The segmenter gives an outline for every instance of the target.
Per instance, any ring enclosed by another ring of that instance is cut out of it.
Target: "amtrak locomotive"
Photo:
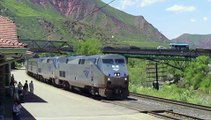
[[[60,57],[31,58],[27,60],[26,67],[27,74],[34,77],[39,80],[47,82],[57,86],[60,86],[67,89],[72,89],[77,88],[89,91],[93,95],[98,95],[109,98],[125,98],[129,95],[128,86],[129,80],[125,57],[120,55],[112,54],[105,55],[83,56]]]

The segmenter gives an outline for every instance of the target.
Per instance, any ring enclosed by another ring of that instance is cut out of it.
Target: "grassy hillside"
[[[172,41],[180,43],[186,43],[190,45],[192,49],[193,48],[200,48],[207,49],[211,49],[211,36],[210,34],[206,35],[194,34],[184,34],[180,36],[179,37],[172,40]]]
[[[0,1],[1,8],[2,10],[1,15],[5,16],[9,16],[16,24],[17,28],[17,33],[20,38],[39,39],[47,39],[44,37],[46,33],[47,34],[44,29],[40,22],[42,20],[46,20],[51,22],[55,24],[54,26],[57,26],[54,21],[58,21],[61,17],[55,10],[53,13],[53,9],[47,11],[43,11],[41,10],[43,9],[38,7],[40,6],[34,7],[36,8],[40,8],[38,10],[33,9],[32,4],[29,2],[18,2],[14,0],[2,0],[4,1]]]
[[[157,34],[158,31],[142,17],[136,17],[125,13],[109,6],[107,6],[99,11],[94,13],[92,16],[85,17],[85,19],[82,19],[78,22],[73,24],[74,19],[73,19],[75,15],[85,15],[90,13],[90,11],[93,11],[93,8],[83,8],[82,13],[74,13],[73,16],[65,16],[56,9],[56,6],[54,6],[47,0],[45,6],[43,6],[38,3],[33,3],[29,0],[0,0],[0,15],[9,17],[16,23],[17,27],[17,33],[20,39],[31,39],[44,40],[48,39],[53,40],[74,40],[81,39],[96,38],[102,40],[104,44],[109,43],[117,43],[115,42],[126,44],[138,46],[147,46],[144,44],[150,42],[154,43],[149,45],[154,47],[165,44],[167,40],[164,36],[162,40],[160,39],[162,35]],[[90,4],[85,7],[93,6],[100,8],[106,4],[99,0],[95,0],[91,1],[82,0],[79,2],[83,2],[83,4]],[[78,16],[79,18],[83,18],[83,16]],[[141,25],[144,24],[145,26]]]

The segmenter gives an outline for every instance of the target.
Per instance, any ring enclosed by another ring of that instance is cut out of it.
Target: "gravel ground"
[[[199,110],[188,108],[184,106],[180,107],[182,106],[167,104],[169,103],[164,103],[156,101],[156,102],[153,100],[148,100],[148,99],[132,97],[130,96],[128,101],[117,101],[124,104],[126,104],[135,108],[139,108],[140,110],[140,107],[143,111],[147,111],[162,110],[173,110],[173,112],[174,112],[187,115],[189,116],[193,116],[199,118],[207,120],[211,120],[211,112],[200,110]]]

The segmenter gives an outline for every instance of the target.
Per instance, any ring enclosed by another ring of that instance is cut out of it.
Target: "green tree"
[[[190,66],[188,66],[185,70],[184,75],[184,79],[187,87],[193,87],[194,90],[198,89],[207,90],[211,90],[210,87],[211,89],[211,79],[210,81],[211,75],[209,73],[210,70],[208,65],[209,63],[209,58],[205,56],[201,56],[195,59],[195,60],[191,62]]]
[[[85,41],[78,41],[75,45],[77,46],[73,49],[75,49],[77,55],[91,55],[100,54],[102,53],[101,48],[102,44],[100,40],[97,40],[93,38],[88,38],[90,39],[86,39]]]
[[[134,86],[139,87],[145,84],[147,83],[145,82],[149,79],[145,78],[147,77],[146,73],[145,69],[146,71],[146,61],[144,60],[137,59],[133,58],[129,58],[128,61],[128,70],[130,77],[130,82],[131,86]]]

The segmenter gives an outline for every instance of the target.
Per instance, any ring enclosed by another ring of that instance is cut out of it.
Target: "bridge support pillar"
[[[155,75],[156,79],[155,83],[153,82],[154,83],[153,86],[155,89],[159,90],[159,86],[158,73],[158,63],[156,61],[155,66],[155,71],[156,77]]]
[[[149,61],[147,67],[147,72],[149,81],[153,82],[152,83],[153,88],[157,89],[158,91],[159,89],[159,84],[166,81],[167,76],[166,73],[166,66],[164,64],[152,61]]]

